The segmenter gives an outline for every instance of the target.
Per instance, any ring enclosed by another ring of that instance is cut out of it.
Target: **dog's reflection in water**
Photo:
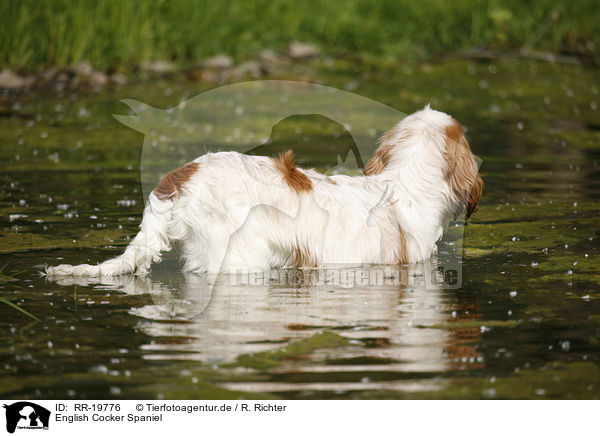
[[[335,270],[275,270],[264,274],[228,275],[187,274],[158,271],[149,276],[125,276],[96,278],[62,277],[55,279],[58,284],[69,286],[76,285],[151,297],[151,303],[131,310],[131,314],[154,322],[140,323],[140,329],[157,339],[144,347],[155,352],[149,354],[150,358],[170,358],[195,359],[210,363],[233,362],[239,355],[281,348],[290,340],[308,337],[322,330],[332,330],[349,339],[351,346],[330,352],[329,357],[367,359],[390,362],[378,368],[411,372],[438,372],[467,367],[472,369],[483,365],[481,355],[472,344],[480,338],[479,327],[465,329],[459,325],[462,317],[479,317],[476,299],[459,298],[453,293],[425,284],[423,264],[398,267],[352,267]],[[457,328],[448,328],[454,321]]]

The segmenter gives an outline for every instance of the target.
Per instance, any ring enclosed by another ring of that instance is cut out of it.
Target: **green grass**
[[[32,319],[36,321],[40,321],[40,319],[34,315],[24,309],[4,298],[0,298],[0,303],[1,303],[5,304],[23,314]]]
[[[0,297],[0,303],[5,304],[15,310],[38,322],[41,320],[34,315],[12,302],[6,299],[7,298]],[[8,264],[6,264],[0,267],[0,283],[13,281],[17,275],[19,275],[22,271],[13,272],[9,274],[5,274],[4,271]]]
[[[139,62],[157,59],[168,59],[183,63],[193,62],[214,54],[225,52],[239,59],[248,58],[264,48],[282,49],[293,39],[316,43],[327,53],[335,56],[362,55],[415,60],[454,50],[485,47],[495,49],[530,48],[556,52],[563,51],[599,55],[600,40],[597,30],[598,5],[595,0],[562,1],[472,0],[447,1],[441,0],[352,0],[344,1],[310,0],[294,2],[279,0],[225,1],[160,0],[156,1],[80,0],[5,0],[0,3],[2,22],[0,29],[0,66],[23,71],[30,71],[49,66],[66,66],[88,58],[97,68],[131,70]]]

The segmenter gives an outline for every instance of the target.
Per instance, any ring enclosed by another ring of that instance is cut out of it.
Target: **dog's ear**
[[[482,193],[483,187],[483,181],[478,173],[478,168],[477,164],[464,135],[462,128],[455,119],[452,124],[446,127],[445,133],[446,137],[446,158],[447,164],[445,174],[445,178],[450,188],[452,194],[457,204],[458,214],[466,213],[465,214],[467,220],[473,213],[478,210],[478,203]]]
[[[468,202],[466,209],[466,214],[465,219],[468,219],[472,214],[478,210],[478,206],[479,200],[482,194],[484,183],[481,177],[478,175],[475,181],[472,186]]]

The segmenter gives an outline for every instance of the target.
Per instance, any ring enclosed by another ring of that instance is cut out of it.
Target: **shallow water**
[[[127,277],[95,283],[83,280],[48,281],[39,274],[44,264],[97,262],[119,254],[136,232],[144,203],[138,170],[144,136],[114,121],[110,113],[129,113],[118,99],[135,98],[164,109],[208,89],[185,81],[167,81],[89,93],[2,98],[0,130],[0,266],[4,266],[0,279],[0,396],[7,398],[600,398],[600,264],[598,260],[600,171],[600,100],[597,69],[524,61],[503,60],[491,63],[460,61],[422,66],[328,62],[313,64],[282,78],[313,77],[327,85],[351,90],[409,113],[430,101],[434,107],[451,113],[466,126],[472,150],[484,161],[481,170],[486,184],[479,210],[464,228],[463,286],[458,290],[422,286],[419,268],[405,266],[385,275],[404,279],[374,287],[365,284],[331,283],[308,273],[284,271],[286,280],[260,279],[243,285],[221,276],[213,288],[208,278],[180,274],[175,260],[167,261],[146,278]],[[315,115],[290,118],[279,125],[266,152],[307,143],[300,164],[328,170],[327,156],[350,138],[341,127]],[[19,312],[3,301],[13,302],[40,320]],[[360,273],[370,274],[377,267],[364,267]]]

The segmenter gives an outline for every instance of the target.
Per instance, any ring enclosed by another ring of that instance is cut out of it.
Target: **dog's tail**
[[[146,274],[152,262],[159,262],[161,258],[161,252],[170,250],[171,246],[168,235],[168,228],[171,217],[171,213],[175,199],[167,198],[162,199],[153,191],[145,208],[139,232],[122,255],[104,262],[97,265],[84,264],[75,266],[66,264],[46,268],[46,275],[51,276],[62,276],[66,275],[83,276],[113,276],[131,273]]]

